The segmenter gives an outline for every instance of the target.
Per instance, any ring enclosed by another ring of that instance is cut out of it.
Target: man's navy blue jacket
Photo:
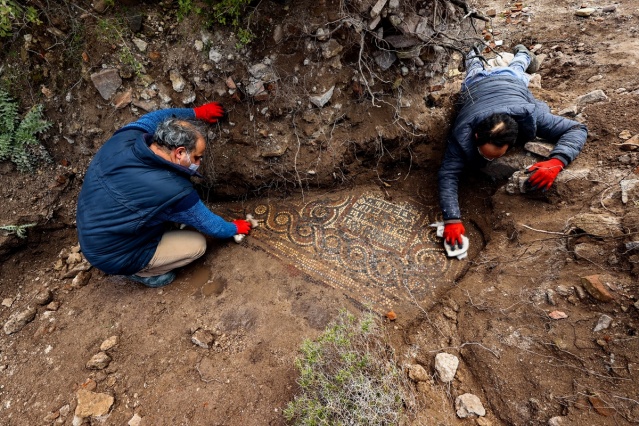
[[[149,263],[165,230],[165,223],[156,219],[160,214],[194,191],[189,170],[164,160],[152,152],[148,145],[152,139],[141,128],[125,127],[116,133],[99,149],[87,171],[78,201],[77,214],[77,225],[80,245],[84,256],[94,266],[106,273],[129,275],[138,272]]]
[[[524,83],[514,77],[502,75],[489,76],[472,84],[460,95],[461,107],[451,132],[439,174],[439,198],[444,220],[461,218],[458,197],[458,188],[459,178],[465,167],[469,165],[479,168],[486,165],[488,161],[481,157],[473,140],[474,130],[479,123],[493,114],[504,113],[510,115],[519,125],[517,146],[539,137],[557,145],[550,154],[550,158],[557,158],[566,165],[572,162],[581,151],[586,140],[588,129],[581,123],[551,114],[548,105],[535,99]]]

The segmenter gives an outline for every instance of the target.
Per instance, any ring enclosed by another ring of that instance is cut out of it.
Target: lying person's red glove
[[[199,107],[194,108],[195,116],[197,119],[205,121],[211,123],[217,123],[218,119],[224,117],[225,111],[223,107],[219,103],[215,102],[211,102],[203,105]]]
[[[248,234],[251,229],[251,225],[249,221],[241,219],[238,219],[231,222],[236,225],[237,229],[237,234]]]
[[[461,222],[454,223],[445,224],[444,229],[443,235],[446,242],[452,247],[458,246],[462,247],[463,244],[462,235],[465,234],[465,228]]]
[[[564,167],[564,163],[558,159],[552,157],[552,159],[534,164],[527,169],[526,173],[532,173],[526,182],[530,185],[532,189],[539,189],[546,190],[550,188],[558,174]]]

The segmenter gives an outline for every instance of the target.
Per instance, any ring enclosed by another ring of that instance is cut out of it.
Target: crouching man
[[[86,173],[77,206],[77,227],[81,249],[87,260],[95,267],[108,274],[121,275],[150,287],[160,287],[171,283],[175,277],[175,269],[193,262],[206,252],[206,239],[201,233],[218,238],[230,238],[237,234],[248,234],[252,225],[245,220],[226,221],[209,210],[200,199],[190,180],[191,176],[200,176],[197,171],[206,150],[206,141],[198,120],[214,123],[225,114],[219,103],[210,103],[196,108],[164,109],[147,114],[117,131],[97,152]],[[173,223],[189,225],[201,232],[170,229]]]

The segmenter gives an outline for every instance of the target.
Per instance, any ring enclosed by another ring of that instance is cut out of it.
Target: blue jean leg
[[[512,68],[518,71],[522,74],[524,74],[530,63],[531,59],[527,54],[523,52],[518,52],[508,66],[510,68]]]
[[[529,83],[530,77],[525,71],[531,60],[529,56],[524,53],[518,53],[507,67],[494,67],[489,70],[484,70],[483,63],[477,58],[472,57],[469,55],[466,60],[468,72],[461,86],[462,91],[466,90],[468,86],[489,76],[507,75],[521,80],[527,87]]]
[[[466,74],[465,81],[470,79],[478,73],[484,70],[484,64],[481,59],[475,56],[473,51],[472,56],[467,56],[465,63],[466,68],[467,72]]]

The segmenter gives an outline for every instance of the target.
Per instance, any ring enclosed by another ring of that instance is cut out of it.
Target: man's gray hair
[[[157,126],[154,136],[154,139],[157,144],[170,150],[180,147],[184,147],[189,153],[195,148],[196,142],[199,137],[205,138],[205,132],[200,123],[193,121],[172,117],[166,119]]]

